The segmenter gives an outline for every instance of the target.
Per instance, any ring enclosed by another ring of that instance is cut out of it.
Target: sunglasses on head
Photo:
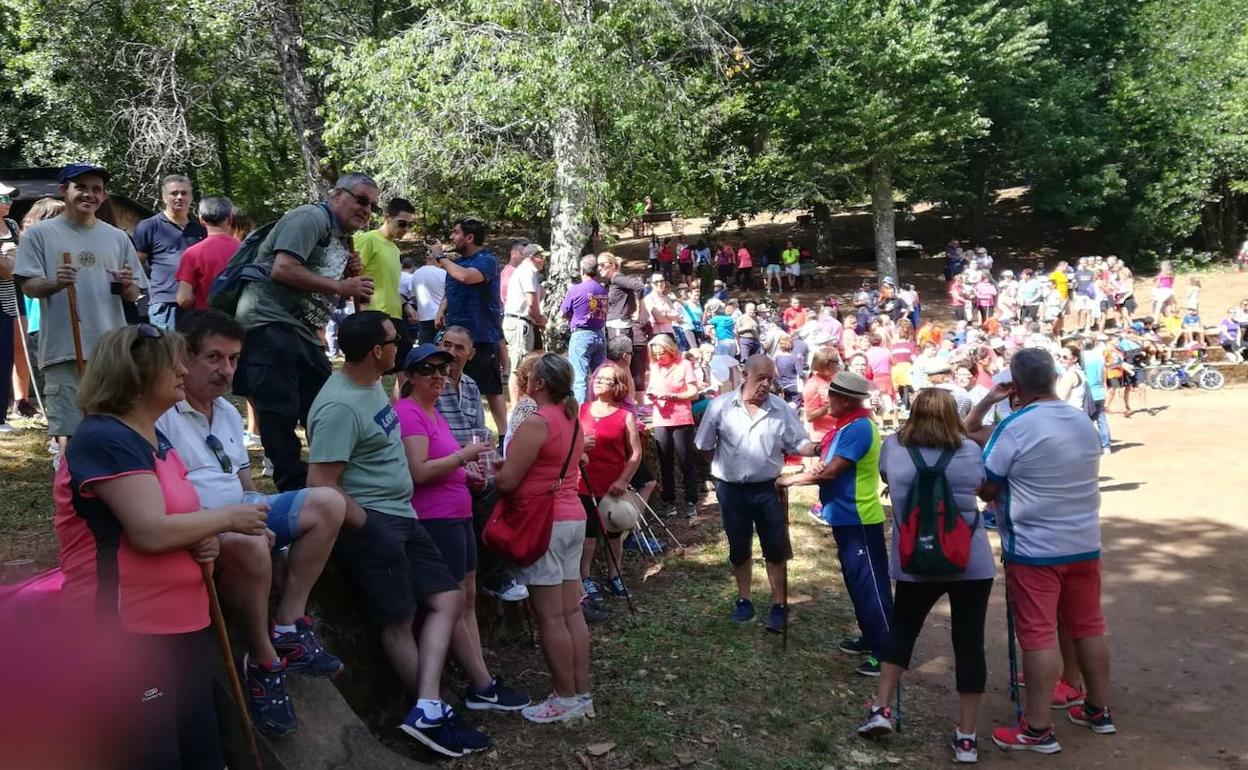
[[[135,326],[136,331],[138,335],[135,340],[131,343],[131,351],[141,342],[146,339],[159,339],[163,336],[163,332],[156,326],[146,323],[142,323]]]
[[[413,364],[409,371],[411,371],[421,376],[430,376],[436,373],[444,376],[448,374],[450,365],[448,362],[436,363],[427,361],[424,361]]]

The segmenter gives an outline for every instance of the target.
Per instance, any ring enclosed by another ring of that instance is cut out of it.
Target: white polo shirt
[[[242,420],[238,410],[223,397],[214,399],[211,422],[184,400],[167,410],[157,421],[157,427],[173,445],[188,471],[187,476],[198,494],[201,506],[208,509],[237,504],[242,501],[243,489],[237,475],[239,470],[249,467],[250,463],[244,441]],[[209,434],[219,440],[232,471],[228,473],[223,470],[221,461],[208,442]]]
[[[530,311],[530,294],[534,294],[539,302],[541,297],[541,280],[536,268],[530,259],[524,259],[512,272],[509,279],[504,308],[504,315],[527,317]]]

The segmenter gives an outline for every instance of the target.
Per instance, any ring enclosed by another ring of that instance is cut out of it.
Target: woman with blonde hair
[[[85,416],[70,440],[54,480],[54,528],[61,545],[60,564],[64,577],[61,606],[80,617],[94,638],[118,633],[145,677],[135,693],[150,689],[162,696],[141,699],[118,692],[118,703],[128,703],[128,717],[143,727],[143,740],[127,741],[121,749],[130,754],[122,764],[129,767],[224,767],[213,701],[213,673],[217,654],[209,616],[209,598],[200,564],[211,564],[219,553],[219,533],[266,534],[267,504],[236,504],[204,511],[177,451],[155,425],[159,416],[187,397],[183,386],[185,347],[181,337],[143,323],[108,332],[99,339],[80,382],[79,402]]]
[[[674,510],[676,506],[676,464],[680,464],[685,502],[684,516],[691,518],[695,515],[699,488],[694,445],[693,399],[698,396],[700,384],[691,363],[681,356],[674,341],[668,335],[655,335],[649,343],[651,361],[646,395],[654,407],[651,424],[660,455],[661,479],[661,500],[664,508]]]
[[[942,595],[949,595],[960,717],[950,742],[956,762],[976,762],[977,754],[976,726],[986,681],[984,625],[995,569],[985,527],[979,526],[976,494],[985,477],[980,449],[967,435],[954,398],[945,390],[930,388],[919,391],[914,397],[910,417],[897,433],[883,442],[880,452],[880,475],[888,486],[893,506],[893,532],[890,541],[889,572],[896,586],[888,640],[881,658],[881,677],[866,718],[857,730],[861,735],[884,735],[895,731],[895,718],[888,706],[903,671],[909,667],[914,645],[929,612]],[[967,569],[952,575],[932,576],[912,575],[901,569],[899,551],[901,536],[899,520],[910,511],[901,510],[918,475],[918,459],[929,469],[945,463],[943,472],[958,513],[973,529]]]
[[[520,580],[527,585],[540,628],[541,646],[552,678],[553,692],[543,701],[522,709],[525,719],[540,723],[568,721],[594,712],[589,689],[589,634],[581,609],[580,563],[585,533],[585,511],[576,493],[580,480],[579,461],[583,448],[576,401],[572,395],[573,371],[570,363],[560,355],[547,353],[535,363],[527,384],[527,393],[539,407],[517,428],[507,455],[496,476],[496,487],[521,506],[554,490],[553,523],[548,551],[534,563],[520,569]]]

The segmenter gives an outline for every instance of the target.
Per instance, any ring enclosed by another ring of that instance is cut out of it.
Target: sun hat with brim
[[[93,174],[101,177],[106,184],[112,175],[104,168],[90,164],[80,163],[66,165],[60,172],[58,179],[61,184],[65,183],[84,175]]]
[[[531,243],[523,248],[523,258],[531,258],[537,256],[545,256],[547,253],[545,249],[538,244]]]
[[[947,362],[938,362],[929,367],[925,367],[925,370],[928,375],[943,374],[951,374],[953,369],[951,364]]]
[[[19,192],[19,188],[10,185],[0,180],[0,195],[7,195],[16,198]]]
[[[410,350],[405,360],[404,365],[405,372],[421,362],[432,361],[438,363],[450,363],[454,357],[448,352],[431,343],[424,343]]]
[[[849,398],[864,399],[869,396],[869,384],[867,380],[859,375],[846,371],[841,371],[836,373],[828,389],[831,394]]]

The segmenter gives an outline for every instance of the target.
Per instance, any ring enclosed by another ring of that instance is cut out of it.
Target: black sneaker
[[[738,597],[736,601],[734,609],[730,616],[730,620],[734,623],[739,624],[743,624],[753,621],[755,617],[755,611],[752,602],[748,599]]]
[[[881,673],[881,666],[879,660],[872,655],[868,655],[862,664],[856,669],[856,673],[864,676],[873,677],[879,677]]]
[[[252,664],[245,655],[242,667],[244,671],[249,709],[254,726],[265,735],[275,737],[286,736],[296,731],[298,723],[284,680],[288,665],[283,658],[271,664]]]
[[[296,632],[272,633],[272,644],[277,653],[286,660],[290,671],[314,676],[331,677],[339,673],[344,667],[340,659],[323,649],[313,629],[311,618],[305,617],[295,621]]]
[[[485,734],[461,724],[452,709],[443,704],[443,712],[437,719],[428,719],[418,705],[412,708],[399,727],[404,732],[439,754],[449,757],[459,757],[491,748],[493,744],[491,739]]]
[[[788,605],[775,603],[771,605],[770,609],[767,616],[764,621],[765,629],[769,632],[778,634],[783,631],[788,612]]]
[[[495,677],[489,690],[479,692],[469,687],[464,700],[464,704],[467,709],[480,711],[491,710],[508,712],[513,711],[518,711],[529,705],[532,701],[530,696],[507,686],[499,679]]]
[[[868,655],[871,651],[870,647],[866,644],[862,637],[855,638],[850,638],[842,639],[838,644],[838,649],[843,652],[856,655]]]

